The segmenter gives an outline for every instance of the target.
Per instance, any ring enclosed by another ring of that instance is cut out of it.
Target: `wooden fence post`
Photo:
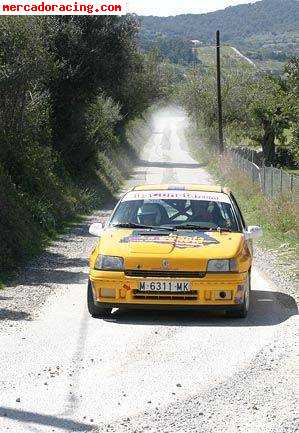
[[[289,189],[291,189],[291,193],[293,196],[294,184],[294,176],[292,173],[290,176],[291,186],[290,184],[291,188]]]

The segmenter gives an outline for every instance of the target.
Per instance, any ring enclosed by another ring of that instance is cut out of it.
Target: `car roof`
[[[140,191],[153,191],[170,190],[177,191],[181,190],[190,191],[195,191],[216,192],[230,194],[230,190],[221,186],[217,185],[194,184],[148,184],[146,185],[140,185],[136,186],[131,190]]]

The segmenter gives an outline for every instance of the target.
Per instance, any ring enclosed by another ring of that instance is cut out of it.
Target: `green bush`
[[[14,267],[21,264],[26,259],[37,253],[42,243],[42,235],[36,222],[29,206],[29,197],[17,189],[9,175],[5,171],[0,163],[0,255],[0,266],[1,272],[7,272]]]

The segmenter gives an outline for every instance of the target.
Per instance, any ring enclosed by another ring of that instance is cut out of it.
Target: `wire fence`
[[[271,198],[283,195],[287,195],[291,197],[297,205],[299,202],[299,176],[287,172],[283,170],[271,166],[269,167],[263,164],[259,165],[242,156],[238,152],[231,150],[227,150],[227,152],[231,157],[235,165],[240,169],[248,174],[253,183],[259,184],[262,192],[267,196]]]

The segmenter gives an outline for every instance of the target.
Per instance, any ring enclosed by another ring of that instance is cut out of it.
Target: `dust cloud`
[[[166,133],[170,130],[178,130],[176,129],[186,130],[190,125],[190,121],[187,114],[180,106],[171,105],[155,110],[150,117],[150,125],[153,133],[157,134],[161,134]]]

